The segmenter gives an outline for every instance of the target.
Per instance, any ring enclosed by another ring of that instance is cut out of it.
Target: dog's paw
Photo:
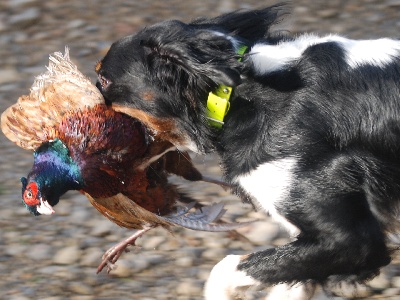
[[[206,300],[232,300],[236,293],[236,289],[242,287],[256,285],[260,283],[242,271],[237,270],[237,266],[244,257],[237,255],[228,255],[222,260],[214,266],[206,283],[204,291],[204,295]]]

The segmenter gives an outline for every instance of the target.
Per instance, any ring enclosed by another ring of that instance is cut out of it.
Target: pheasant
[[[105,253],[97,270],[99,273],[106,265],[109,273],[117,260],[129,245],[134,245],[136,239],[152,228],[159,226],[168,229],[172,226],[180,226],[196,230],[211,231],[230,231],[247,223],[215,223],[225,212],[222,203],[203,206],[178,190],[176,186],[168,182],[168,174],[175,174],[192,181],[202,180],[220,183],[204,177],[193,165],[188,154],[175,149],[169,140],[177,137],[170,137],[148,120],[143,121],[108,107],[97,88],[77,68],[70,60],[67,48],[65,54],[57,52],[50,56],[47,71],[36,78],[32,86],[30,95],[20,97],[17,103],[8,108],[1,116],[1,129],[8,138],[22,148],[34,151],[34,163],[32,169],[26,177],[21,178],[23,203],[33,215],[54,214],[54,208],[63,194],[70,190],[78,190],[84,193],[95,208],[107,218],[120,226],[132,229],[140,229],[135,234],[111,248]]]

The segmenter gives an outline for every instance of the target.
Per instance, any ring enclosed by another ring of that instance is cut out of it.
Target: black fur
[[[187,134],[200,152],[206,153],[215,150],[219,153],[227,180],[237,185],[237,192],[247,194],[235,180],[263,164],[289,157],[296,158],[295,178],[285,199],[275,204],[277,212],[301,231],[295,241],[283,246],[251,254],[239,264],[238,269],[267,284],[312,281],[323,283],[332,280],[364,281],[376,275],[381,267],[390,263],[390,253],[386,239],[387,231],[396,231],[398,224],[397,216],[400,192],[400,53],[384,66],[365,64],[351,68],[347,66],[345,49],[337,42],[327,42],[308,47],[297,61],[274,72],[260,74],[256,72],[249,53],[240,63],[229,35],[238,43],[251,47],[256,43],[276,44],[280,41],[295,39],[270,30],[286,13],[285,6],[279,5],[261,10],[231,13],[214,19],[203,19],[187,24],[176,21],[169,21],[157,24],[116,42],[102,61],[99,75],[111,83],[105,86],[98,85],[107,100],[140,109],[151,115],[173,120],[181,131]],[[220,84],[234,87],[230,110],[222,130],[215,129],[208,124],[205,111],[207,95]],[[151,101],[145,100],[140,95],[149,90],[156,96]]]

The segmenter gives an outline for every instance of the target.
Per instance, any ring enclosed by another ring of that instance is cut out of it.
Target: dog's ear
[[[206,26],[214,26],[219,28],[226,33],[245,39],[251,43],[263,38],[270,37],[271,33],[270,29],[274,25],[279,24],[286,15],[289,14],[291,8],[289,3],[281,3],[258,10],[241,10],[224,14],[213,19],[201,18],[194,21],[191,24]]]
[[[215,18],[198,19],[188,24],[177,21],[168,21],[156,24],[142,31],[141,38],[141,44],[151,65],[163,76],[168,75],[168,71],[173,71],[173,75],[177,75],[176,71],[180,70],[194,76],[203,81],[207,81],[230,86],[237,86],[240,82],[240,70],[241,66],[238,62],[238,56],[235,52],[235,47],[244,42],[250,45],[259,39],[270,35],[270,27],[279,22],[288,10],[288,4],[280,4],[258,10],[238,11],[222,15]],[[167,73],[161,74],[162,70]]]
[[[240,82],[240,65],[237,59],[237,55],[231,41],[217,32],[177,21],[168,21],[148,28],[142,32],[140,43],[147,57],[146,59],[150,67],[162,77],[168,76],[170,73],[177,80],[196,80],[203,81],[207,84],[212,86],[221,84],[231,86],[237,86]],[[186,73],[191,78],[185,79],[184,73]]]

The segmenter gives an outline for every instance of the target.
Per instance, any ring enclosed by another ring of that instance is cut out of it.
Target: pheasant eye
[[[31,182],[26,188],[23,194],[23,199],[26,204],[30,206],[36,205],[40,203],[39,199],[37,199],[38,189],[37,185],[35,182]]]

